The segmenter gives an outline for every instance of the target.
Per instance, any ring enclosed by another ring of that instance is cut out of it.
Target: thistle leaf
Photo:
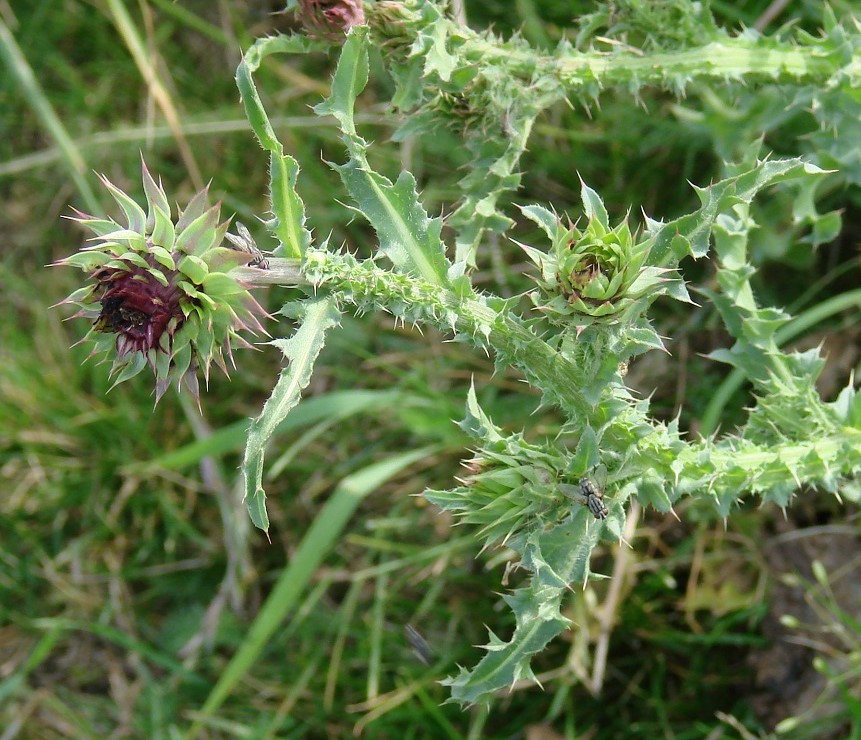
[[[570,622],[560,612],[561,603],[572,582],[584,582],[589,572],[589,555],[597,541],[599,529],[584,510],[569,521],[544,533],[531,533],[525,541],[509,543],[515,549],[524,551],[523,566],[534,570],[535,575],[525,587],[504,598],[515,614],[516,628],[510,641],[504,642],[495,637],[487,648],[488,652],[472,671],[461,669],[460,675],[442,682],[452,688],[452,700],[469,704],[489,700],[495,692],[508,688],[519,679],[535,679],[529,663],[531,658],[568,627]]]
[[[341,52],[332,83],[330,97],[313,108],[318,115],[331,115],[336,119],[345,137],[356,135],[353,111],[356,99],[368,83],[367,27],[354,27],[349,33]]]
[[[126,217],[128,230],[135,233],[143,233],[147,220],[146,215],[139,205],[129,196],[111,182],[103,175],[99,175],[99,179],[108,190],[114,199],[122,209]]]
[[[300,169],[296,160],[289,155],[280,156],[272,151],[270,161],[270,187],[271,209],[275,217],[268,225],[284,247],[284,256],[290,258],[302,258],[312,241],[312,234],[305,226],[305,207],[295,187]]]
[[[440,683],[451,687],[451,699],[462,704],[473,704],[487,701],[498,691],[510,688],[517,681],[524,678],[534,680],[534,675],[529,666],[529,660],[568,626],[568,621],[560,616],[554,619],[542,619],[542,613],[549,603],[561,603],[562,591],[557,589],[536,591],[525,587],[506,599],[517,615],[517,626],[511,640],[505,643],[491,633],[491,642],[486,648],[487,654],[471,672],[462,668],[457,678],[448,678]]]
[[[702,204],[697,211],[687,214],[665,224],[649,224],[657,228],[650,261],[654,265],[674,266],[684,257],[689,255],[699,259],[708,253],[712,228],[718,217],[737,203],[749,204],[759,191],[767,187],[791,178],[825,174],[825,171],[799,158],[757,161],[751,169],[738,175],[726,178],[707,188],[696,188]]]
[[[277,426],[298,403],[302,392],[309,382],[315,361],[323,347],[327,331],[338,323],[340,314],[332,297],[310,300],[304,304],[304,315],[301,325],[290,339],[274,340],[270,343],[278,346],[289,363],[282,372],[277,383],[259,416],[250,423],[242,469],[245,485],[245,500],[254,523],[264,531],[268,531],[268,518],[265,514],[265,494],[262,483],[263,465],[266,443]]]
[[[439,23],[432,26],[430,32],[432,40],[425,59],[425,75],[436,73],[442,81],[446,82],[451,79],[452,72],[456,69],[458,59],[446,50],[447,28],[444,24]]]
[[[253,45],[237,69],[236,80],[249,122],[262,147],[270,152],[270,199],[274,221],[267,224],[284,248],[284,256],[290,258],[301,258],[311,242],[311,233],[304,227],[305,221],[304,205],[296,190],[299,167],[294,158],[284,154],[283,147],[272,127],[253,80],[252,76],[266,56],[275,53],[306,53],[320,46],[306,36],[279,36],[260,40]]]
[[[248,120],[262,147],[268,151],[282,155],[283,148],[273,129],[252,79],[252,75],[259,67],[265,57],[274,53],[307,53],[313,49],[326,48],[321,44],[301,35],[284,35],[259,39],[248,51],[237,68],[236,81]]]
[[[442,221],[438,218],[430,219],[419,201],[415,179],[410,173],[403,170],[395,183],[371,169],[365,156],[366,144],[356,132],[353,116],[355,101],[368,82],[367,28],[353,27],[344,45],[334,78],[330,97],[313,109],[320,115],[332,115],[338,121],[350,158],[344,165],[331,165],[339,174],[358,209],[374,227],[380,241],[380,249],[400,271],[414,274],[435,285],[448,286],[448,263],[440,236]]]

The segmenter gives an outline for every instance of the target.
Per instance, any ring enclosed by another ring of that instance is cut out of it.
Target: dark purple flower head
[[[185,320],[180,303],[183,291],[174,285],[163,285],[146,270],[134,265],[130,269],[100,268],[93,276],[96,280],[96,293],[102,293],[100,300],[101,311],[94,325],[95,331],[117,335],[116,349],[119,359],[133,352],[146,353],[157,347],[162,336],[168,329],[172,334]],[[152,268],[156,266],[154,259],[150,257]]]
[[[232,269],[255,259],[254,254],[222,245],[229,224],[218,224],[220,206],[207,207],[205,190],[195,196],[174,223],[166,195],[143,165],[143,179],[147,200],[146,211],[105,178],[101,178],[125,214],[127,225],[77,212],[75,219],[95,233],[93,244],[56,264],[78,267],[89,274],[90,284],[72,293],[63,303],[79,306],[77,315],[95,320],[88,338],[95,344],[93,354],[103,351],[114,355],[112,372],[120,383],[150,366],[156,377],[157,401],[172,382],[183,383],[198,397],[197,369],[202,369],[206,380],[213,361],[227,373],[227,361],[233,364],[231,342],[251,347],[238,333],[243,330],[266,334],[259,319],[269,316],[240,281],[231,274]]]

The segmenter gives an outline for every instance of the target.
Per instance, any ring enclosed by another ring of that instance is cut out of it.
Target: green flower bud
[[[368,22],[376,39],[377,43],[385,47],[387,52],[397,57],[402,57],[408,54],[416,40],[418,31],[424,27],[426,20],[422,15],[433,14],[433,9],[421,8],[414,2],[401,2],[397,0],[379,0],[369,7]]]
[[[446,491],[426,491],[424,495],[431,502],[457,514],[463,522],[480,526],[478,536],[485,540],[485,548],[497,544],[504,544],[513,536],[533,528],[541,528],[556,520],[565,507],[557,485],[558,471],[565,465],[564,460],[526,442],[520,434],[498,440],[494,450],[484,449],[472,459],[463,463],[469,474],[461,480],[462,486]]]
[[[554,320],[584,326],[597,321],[627,323],[636,318],[657,295],[668,293],[681,300],[691,301],[677,271],[646,264],[654,242],[654,237],[640,239],[630,230],[626,218],[614,228],[610,228],[608,215],[598,194],[584,184],[581,190],[587,222],[582,230],[568,220],[565,226],[557,216],[546,209],[536,206],[521,208],[524,214],[539,225],[551,239],[551,249],[546,253],[526,245],[520,245],[541,270],[536,282],[539,289],[530,295],[537,308]]]

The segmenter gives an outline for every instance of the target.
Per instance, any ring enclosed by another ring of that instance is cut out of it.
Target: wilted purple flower
[[[298,0],[298,16],[306,30],[313,35],[333,41],[342,41],[345,35],[353,26],[364,25],[366,21],[361,0]]]

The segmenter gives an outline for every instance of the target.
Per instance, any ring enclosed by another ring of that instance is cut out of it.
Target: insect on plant
[[[251,254],[253,258],[248,264],[249,267],[253,267],[265,270],[269,268],[269,262],[257,245],[247,228],[242,223],[237,221],[236,226],[237,234],[226,233],[225,237],[235,246],[237,250]]]
[[[604,490],[606,486],[607,470],[603,464],[599,464],[580,479],[578,485],[560,484],[559,489],[564,495],[587,507],[597,520],[605,520],[609,512],[604,502]]]
[[[412,625],[408,624],[404,628],[405,636],[411,647],[414,654],[419,661],[428,667],[432,664],[434,656],[434,652],[424,637]]]

